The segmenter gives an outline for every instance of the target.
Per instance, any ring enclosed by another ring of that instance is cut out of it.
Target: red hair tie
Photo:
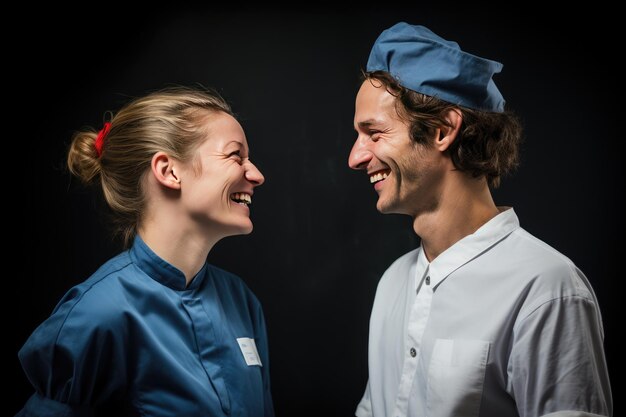
[[[111,127],[111,123],[109,122],[105,122],[103,128],[99,131],[95,142],[95,146],[96,152],[98,157],[101,157],[104,144],[106,137],[107,136],[109,132]]]

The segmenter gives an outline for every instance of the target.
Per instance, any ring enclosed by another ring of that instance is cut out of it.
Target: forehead
[[[238,121],[232,116],[226,113],[220,112],[211,112],[202,121],[205,131],[206,139],[201,146],[215,149],[224,147],[232,143],[235,145],[238,143],[247,147],[247,142],[244,130]]]
[[[387,122],[399,120],[397,114],[395,107],[395,97],[388,92],[384,86],[379,86],[380,84],[374,80],[373,83],[369,80],[365,80],[362,84],[356,97],[355,110],[355,126],[365,123],[370,124],[374,122]]]

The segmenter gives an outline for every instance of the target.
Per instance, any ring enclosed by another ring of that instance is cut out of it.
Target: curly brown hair
[[[457,137],[447,151],[457,169],[470,174],[474,177],[485,177],[490,187],[497,188],[500,183],[501,177],[513,171],[519,164],[519,149],[522,139],[522,126],[518,117],[511,110],[499,113],[476,110],[446,102],[435,97],[425,95],[406,88],[388,72],[382,71],[362,72],[362,81],[379,82],[391,94],[396,97],[396,110],[399,116],[410,124],[411,138],[418,144],[427,145],[435,130],[444,126],[451,127],[445,116],[451,110],[456,109],[462,113],[462,124]]]

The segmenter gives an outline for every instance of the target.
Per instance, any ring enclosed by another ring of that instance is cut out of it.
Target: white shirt
[[[499,214],[475,232],[454,244],[429,264],[420,247],[397,259],[388,269],[379,282],[370,320],[369,343],[369,380],[363,397],[356,410],[358,417],[469,417],[548,416],[553,417],[612,416],[612,399],[603,346],[603,328],[596,297],[586,277],[568,258],[522,229],[513,208]]]

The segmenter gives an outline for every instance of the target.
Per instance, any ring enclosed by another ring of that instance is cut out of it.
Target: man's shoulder
[[[386,274],[390,272],[403,271],[407,270],[410,266],[416,264],[417,260],[421,247],[412,250],[406,253],[399,257],[394,261],[392,263],[387,269],[385,273]]]
[[[515,248],[511,255],[519,259],[519,261],[525,264],[527,268],[535,268],[539,270],[552,270],[569,271],[577,269],[572,260],[564,254],[546,242],[540,239],[522,228],[518,228],[507,239]]]
[[[404,281],[410,277],[409,271],[412,266],[416,265],[418,256],[421,249],[419,247],[404,254],[393,261],[383,274],[379,282],[379,287],[389,285],[395,286],[400,281]]]
[[[580,296],[590,300],[594,299],[592,287],[584,273],[570,258],[544,241],[521,228],[512,233],[508,239],[512,239],[515,250],[508,250],[508,255],[501,254],[507,259],[508,268],[516,272],[510,276],[516,279],[527,288],[529,294],[543,294],[544,297],[559,298],[570,296]]]

